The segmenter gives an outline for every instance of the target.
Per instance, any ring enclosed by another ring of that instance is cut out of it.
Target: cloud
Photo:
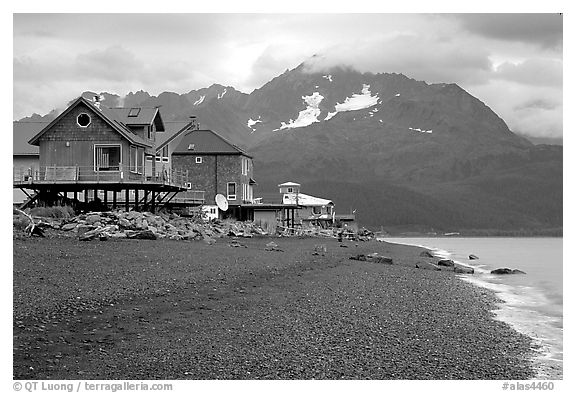
[[[527,43],[536,44],[544,48],[557,49],[561,49],[563,38],[563,16],[559,14],[474,14],[456,14],[455,17],[461,21],[461,27],[468,31],[485,37],[511,41],[517,41]]]
[[[82,53],[77,56],[73,72],[76,76],[84,76],[96,79],[113,80],[131,80],[139,77],[144,69],[144,63],[137,60],[133,53],[120,46],[113,46],[100,50],[94,50],[87,53]]]
[[[495,73],[495,77],[528,85],[545,86],[557,86],[561,87],[563,82],[563,65],[561,61],[552,59],[529,59],[519,64],[515,64],[506,62],[498,66]]]
[[[528,85],[512,81],[495,79],[485,85],[471,86],[467,89],[470,93],[489,105],[491,109],[504,119],[511,130],[517,133],[542,137],[548,137],[561,138],[563,134],[563,104],[562,89],[557,87]]]
[[[428,82],[443,82],[478,83],[486,81],[492,68],[492,64],[486,51],[478,48],[462,45],[457,41],[447,38],[428,37],[417,35],[400,34],[392,37],[376,37],[370,40],[365,39],[334,46],[306,62],[306,69],[311,72],[324,71],[336,66],[349,66],[361,72],[391,72],[402,73],[413,78],[424,80]]]

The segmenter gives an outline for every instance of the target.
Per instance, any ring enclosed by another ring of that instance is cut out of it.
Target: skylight
[[[131,108],[129,112],[128,117],[137,117],[139,114],[141,110],[141,108]]]

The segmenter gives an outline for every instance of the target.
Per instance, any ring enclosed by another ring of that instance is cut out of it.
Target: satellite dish
[[[217,194],[215,197],[215,201],[219,209],[223,211],[227,211],[228,207],[228,202],[225,196],[221,194]]]

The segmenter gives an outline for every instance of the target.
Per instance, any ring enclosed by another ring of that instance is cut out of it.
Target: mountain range
[[[359,223],[374,229],[382,227],[392,232],[500,231],[533,232],[562,229],[563,147],[558,145],[535,144],[511,131],[503,120],[486,105],[457,85],[443,83],[431,84],[394,73],[361,73],[350,68],[336,67],[324,72],[314,72],[304,63],[294,69],[288,70],[247,95],[229,86],[215,85],[183,94],[167,92],[154,96],[142,90],[125,96],[103,93],[105,106],[160,106],[164,121],[185,120],[195,115],[202,128],[209,128],[241,147],[254,157],[255,173],[258,184],[255,194],[277,192],[277,184],[287,181],[301,182],[303,192],[334,200],[338,214],[356,210]],[[55,117],[54,111],[43,118]],[[28,120],[42,117],[33,114]]]

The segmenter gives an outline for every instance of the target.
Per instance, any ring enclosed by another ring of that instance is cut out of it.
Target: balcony
[[[79,166],[48,166],[36,168],[13,168],[13,186],[20,188],[31,188],[44,187],[52,185],[83,185],[90,186],[119,184],[117,185],[132,186],[147,185],[170,186],[180,188],[185,188],[185,185],[188,181],[188,173],[184,171],[172,169],[159,173],[153,175],[148,173],[134,171],[127,167],[121,165],[117,167],[97,170],[92,166],[85,167]]]

